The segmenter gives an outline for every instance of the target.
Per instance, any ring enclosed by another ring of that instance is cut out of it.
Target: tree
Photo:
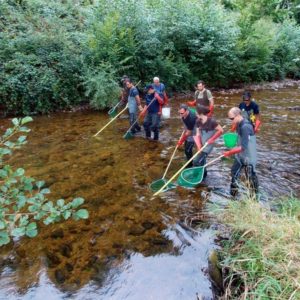
[[[11,155],[13,150],[18,149],[26,143],[26,136],[21,133],[27,133],[31,130],[24,125],[32,120],[31,116],[21,119],[15,118],[12,120],[13,128],[8,128],[2,137],[0,137],[0,246],[7,244],[14,238],[18,238],[23,236],[34,237],[38,234],[38,226],[36,221],[41,221],[46,225],[68,219],[71,217],[76,220],[88,218],[89,215],[86,209],[76,209],[85,202],[83,198],[75,198],[70,202],[66,203],[64,199],[60,199],[55,202],[51,201],[46,197],[51,191],[43,185],[45,185],[45,181],[37,181],[33,178],[25,176],[25,170],[21,168],[14,169],[9,165],[4,163],[4,159],[7,155]]]

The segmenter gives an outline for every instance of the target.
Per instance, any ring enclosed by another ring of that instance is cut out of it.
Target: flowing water
[[[231,161],[220,161],[209,168],[206,185],[194,190],[178,188],[154,199],[147,185],[161,177],[183,128],[177,112],[179,104],[185,101],[177,99],[172,102],[171,119],[164,121],[159,144],[140,137],[126,141],[122,137],[128,126],[128,119],[121,118],[96,138],[91,137],[108,119],[107,115],[94,112],[61,113],[34,118],[26,147],[15,152],[11,165],[24,167],[28,175],[45,181],[51,191],[51,199],[85,197],[84,207],[89,210],[90,219],[77,222],[71,220],[43,228],[36,239],[24,238],[14,244],[0,248],[0,299],[173,299],[197,299],[197,295],[203,299],[212,299],[212,287],[207,275],[207,259],[210,251],[215,248],[213,231],[208,223],[201,219],[201,211],[207,200],[214,197],[213,189],[228,189]],[[296,86],[277,90],[264,90],[253,92],[261,108],[263,125],[258,137],[258,175],[261,187],[261,193],[269,197],[294,193],[299,196],[300,160],[300,138],[299,129],[300,89]],[[222,126],[228,124],[227,110],[240,102],[241,93],[220,93],[215,93],[217,106],[215,115]],[[169,172],[171,176],[184,162],[184,154],[182,148],[177,154]],[[224,147],[220,138],[208,161],[222,152]],[[1,120],[1,126],[7,126],[10,120]],[[197,231],[191,227],[198,223]]]

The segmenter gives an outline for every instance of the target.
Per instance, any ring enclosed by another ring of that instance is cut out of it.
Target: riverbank
[[[300,203],[299,199],[293,197],[281,199],[274,201],[272,210],[263,206],[249,197],[245,197],[243,201],[230,201],[226,207],[216,211],[217,219],[220,223],[225,225],[221,230],[221,250],[219,250],[220,266],[222,269],[224,293],[221,299],[300,299],[300,264],[299,260],[300,246],[299,234],[300,230]]]

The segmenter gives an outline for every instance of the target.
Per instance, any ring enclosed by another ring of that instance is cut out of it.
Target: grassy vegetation
[[[223,223],[228,225],[230,232],[230,240],[223,240],[223,248],[220,253],[221,255],[221,265],[223,270],[225,285],[225,294],[222,299],[300,299],[300,200],[293,197],[275,202],[275,212],[263,207],[256,201],[249,199],[242,201],[233,201],[229,203],[228,207],[219,214],[219,220]]]

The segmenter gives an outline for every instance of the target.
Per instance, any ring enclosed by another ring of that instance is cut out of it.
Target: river
[[[32,130],[28,138],[28,144],[16,152],[10,162],[14,166],[25,167],[26,174],[45,181],[51,192],[51,199],[83,197],[90,214],[89,219],[77,222],[70,220],[64,223],[43,227],[38,237],[33,239],[26,238],[0,249],[0,299],[165,299],[198,299],[212,299],[212,287],[207,275],[207,259],[211,250],[217,247],[214,243],[214,232],[210,224],[201,218],[201,212],[206,201],[215,198],[214,190],[228,190],[231,161],[220,161],[210,167],[205,185],[193,190],[176,189],[154,199],[147,185],[161,177],[183,128],[177,110],[182,100],[176,99],[171,102],[171,119],[164,121],[159,144],[139,137],[126,141],[122,137],[128,126],[128,119],[121,118],[96,138],[92,136],[108,119],[108,114],[88,111],[68,113],[58,113],[48,116],[35,117],[30,126]],[[298,86],[279,89],[254,90],[253,95],[260,106],[263,124],[258,136],[258,174],[261,192],[265,199],[293,194],[300,196],[300,138],[299,129],[300,90]],[[227,112],[229,108],[238,104],[241,98],[241,92],[214,92],[216,105],[215,115],[221,125],[228,125]],[[174,173],[184,162],[184,151],[179,149],[167,177]],[[208,161],[219,154],[225,149],[220,138]],[[10,123],[7,119],[1,121],[0,125],[5,126]]]

